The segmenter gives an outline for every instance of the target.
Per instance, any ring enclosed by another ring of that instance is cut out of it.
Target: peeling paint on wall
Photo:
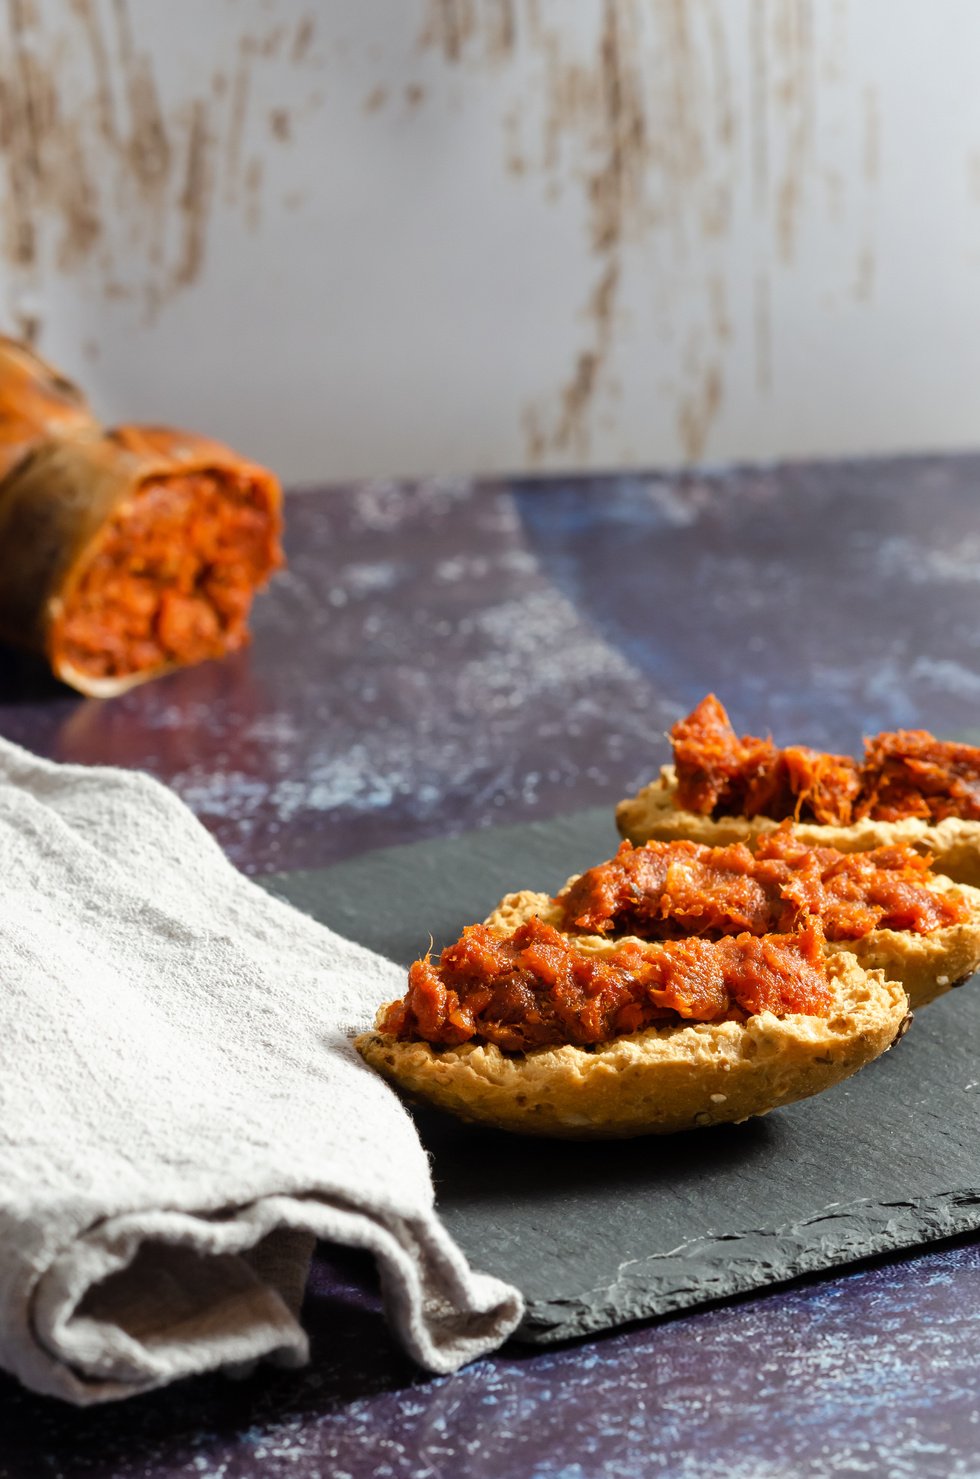
[[[175,285],[186,285],[194,282],[200,272],[204,257],[206,225],[209,210],[212,175],[210,154],[212,142],[209,129],[208,110],[203,100],[198,99],[192,104],[184,176],[184,183],[179,200],[179,208],[183,219],[182,246],[174,276]]]
[[[86,272],[110,301],[136,295],[151,312],[198,279],[205,266],[215,192],[220,184],[227,202],[241,204],[243,226],[254,230],[260,217],[263,157],[245,157],[244,141],[250,129],[250,87],[253,74],[291,43],[293,64],[300,68],[313,40],[313,17],[304,15],[290,33],[284,24],[242,39],[230,84],[222,71],[215,72],[207,94],[162,97],[153,57],[139,41],[130,0],[71,0],[68,9],[53,14],[50,5],[8,0],[0,32],[0,251],[8,269],[11,314],[23,332],[39,333],[39,313],[18,313],[17,303],[25,290],[41,285],[53,265],[66,274]],[[285,106],[271,110],[266,140],[281,146],[291,138],[291,114]]]
[[[875,203],[880,170],[881,134],[880,112],[877,91],[869,86],[864,89],[863,100],[862,153],[861,171],[864,183],[862,237],[858,253],[854,289],[856,300],[868,303],[873,297],[877,264],[875,245]]]
[[[588,162],[581,173],[592,256],[597,265],[595,280],[581,316],[587,326],[587,340],[578,352],[569,376],[558,392],[558,413],[537,407],[545,446],[555,451],[580,457],[587,455],[591,420],[615,338],[617,306],[622,276],[622,247],[629,232],[641,230],[640,220],[645,204],[645,174],[649,145],[641,74],[636,64],[639,23],[636,5],[605,0],[597,50],[590,68],[563,58],[560,30],[543,32],[542,40],[548,60],[545,124],[545,154],[555,161],[567,134]]]
[[[459,61],[467,44],[472,40],[477,28],[477,0],[430,0],[427,19],[421,38],[421,45],[439,47],[446,61],[452,63]]]
[[[501,61],[511,56],[515,48],[518,32],[518,0],[428,0],[420,41],[422,46],[436,48],[448,63],[457,63],[472,53],[481,61]]]
[[[935,107],[958,49],[930,8],[865,0],[544,0],[341,0],[326,9],[304,0],[174,0],[156,8],[125,0],[8,0],[0,9],[0,311],[47,352],[96,359],[111,396],[137,332],[144,355],[138,390],[148,405],[154,377],[179,379],[174,346],[192,323],[221,326],[207,364],[213,404],[223,361],[261,346],[284,401],[279,447],[303,440],[309,459],[361,439],[362,468],[387,471],[429,466],[515,468],[678,462],[780,449],[818,449],[847,399],[827,365],[845,341],[854,364],[892,343],[881,320],[914,313],[937,276],[895,229],[909,159],[931,209],[969,212],[962,249],[943,237],[961,303],[980,264],[980,122]],[[904,61],[868,42],[898,15],[897,30],[916,29],[933,104],[921,127],[905,118]],[[234,427],[248,376],[242,367],[224,405]],[[930,156],[946,168],[932,191]],[[966,0],[949,0],[964,24]]]
[[[647,254],[652,272],[685,256],[692,236],[722,242],[729,228],[733,184],[730,165],[736,129],[729,60],[717,5],[665,0],[642,6],[631,0],[604,0],[593,59],[586,65],[564,57],[560,18],[538,32],[548,63],[544,167],[556,171],[567,148],[591,163],[578,174],[586,205],[590,250],[597,263],[597,278],[582,316],[592,330],[557,398],[558,411],[549,411],[546,397],[527,420],[538,433],[528,455],[555,452],[586,456],[600,400],[608,406],[613,379],[610,369],[623,319],[621,304],[628,277]],[[679,435],[689,456],[700,455],[722,398],[721,368],[696,362],[675,387]],[[731,334],[719,264],[710,273],[704,304],[707,327],[727,340]]]
[[[313,15],[306,15],[300,21],[296,28],[291,53],[291,59],[294,64],[298,64],[304,61],[312,43],[315,31],[315,21]]]
[[[516,0],[508,9],[508,49],[490,45],[497,7],[491,0],[430,0],[421,40],[449,66],[474,76],[507,54],[534,53],[540,64],[541,94],[511,105],[501,119],[506,171],[530,190],[540,180],[550,200],[570,186],[580,193],[594,276],[575,316],[583,331],[562,382],[526,403],[522,415],[527,459],[534,465],[559,457],[587,459],[594,428],[615,419],[613,364],[630,316],[623,309],[642,274],[684,282],[684,333],[667,301],[660,312],[663,344],[682,341],[666,393],[676,404],[676,436],[688,460],[705,456],[723,403],[728,362],[743,354],[746,336],[752,344],[757,391],[768,395],[774,378],[773,297],[778,279],[797,265],[805,219],[818,198],[842,230],[846,214],[840,172],[823,164],[817,130],[817,92],[862,86],[847,70],[848,0],[833,0],[823,13],[809,0],[749,0],[725,13],[720,0],[596,0],[594,42],[585,54],[559,0]],[[733,279],[730,248],[735,201],[749,202],[756,221],[756,261],[749,281]],[[880,118],[873,87],[864,83],[863,194],[874,194],[880,149]],[[874,212],[868,209],[857,236],[855,292],[862,301],[871,297],[874,278]],[[685,278],[684,263],[694,255],[704,267],[701,292]],[[741,35],[730,19],[735,10],[747,23]]]

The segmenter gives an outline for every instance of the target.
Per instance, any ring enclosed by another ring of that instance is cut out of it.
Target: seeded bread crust
[[[833,847],[845,852],[863,851],[904,842],[933,855],[933,868],[959,883],[980,887],[980,822],[951,818],[933,824],[912,817],[891,823],[866,819],[846,827],[804,822],[793,825],[796,836],[807,845]],[[728,816],[715,819],[676,807],[676,782],[674,766],[663,766],[659,777],[616,807],[616,823],[621,835],[636,844],[653,839],[667,841],[684,838],[711,846],[723,846],[742,841],[752,848],[758,836],[780,825],[771,818]]]
[[[493,1045],[470,1043],[447,1049],[369,1031],[354,1042],[366,1062],[406,1093],[467,1121],[526,1135],[581,1140],[673,1133],[710,1125],[742,1121],[815,1094],[844,1079],[890,1048],[908,1023],[908,1000],[902,987],[879,971],[864,971],[851,954],[841,952],[827,962],[836,997],[828,1017],[760,1013],[743,1024],[731,1021],[650,1028],[586,1049],[568,1044],[510,1056]]]
[[[964,983],[980,966],[980,890],[955,883],[940,874],[929,885],[937,892],[964,899],[970,910],[970,919],[923,936],[909,931],[877,930],[860,939],[825,944],[828,954],[851,953],[865,970],[879,969],[903,986],[914,1011],[951,989]],[[523,890],[506,896],[485,922],[499,934],[510,934],[533,916],[561,931],[563,910],[546,894]],[[591,953],[608,953],[628,943],[644,943],[631,936],[574,935],[567,936],[575,941],[576,947]],[[576,881],[577,874],[568,880],[566,888]]]

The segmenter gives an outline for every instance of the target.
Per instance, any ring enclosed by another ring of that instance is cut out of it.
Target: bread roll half
[[[883,846],[904,843],[932,854],[934,869],[959,883],[980,887],[980,822],[951,817],[935,823],[911,817],[890,823],[865,819],[847,826],[806,822],[794,823],[794,835],[805,845],[837,848],[844,852],[866,851]],[[621,836],[636,844],[651,840],[669,841],[683,838],[715,847],[741,842],[753,848],[759,835],[775,830],[781,823],[766,817],[722,816],[715,818],[676,807],[676,775],[672,765],[665,765],[658,778],[616,806],[616,823]]]
[[[410,1096],[468,1121],[525,1135],[582,1140],[664,1134],[748,1119],[828,1089],[886,1051],[900,1037],[909,1018],[906,991],[880,971],[865,971],[850,953],[840,952],[827,961],[835,999],[827,1017],[797,1014],[780,1017],[764,1011],[742,1023],[731,1021],[653,1027],[588,1048],[571,1045],[542,1048],[522,1054],[506,1054],[495,1046],[472,1042],[446,1049],[369,1031],[354,1043],[367,1063]],[[610,953],[617,947],[600,941]]]

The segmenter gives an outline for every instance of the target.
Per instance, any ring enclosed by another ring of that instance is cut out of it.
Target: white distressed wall
[[[180,421],[222,435],[298,480],[391,473],[605,467],[980,445],[980,4],[971,0],[193,0],[8,0],[0,38],[0,311],[87,384],[106,416]]]

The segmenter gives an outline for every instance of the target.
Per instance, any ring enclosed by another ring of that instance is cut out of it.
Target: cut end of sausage
[[[227,655],[248,642],[247,622],[254,594],[282,563],[280,493],[276,479],[247,467],[183,470],[148,477],[117,510],[79,560],[52,610],[47,646],[52,669],[61,680],[91,696],[109,696],[170,669]]]

